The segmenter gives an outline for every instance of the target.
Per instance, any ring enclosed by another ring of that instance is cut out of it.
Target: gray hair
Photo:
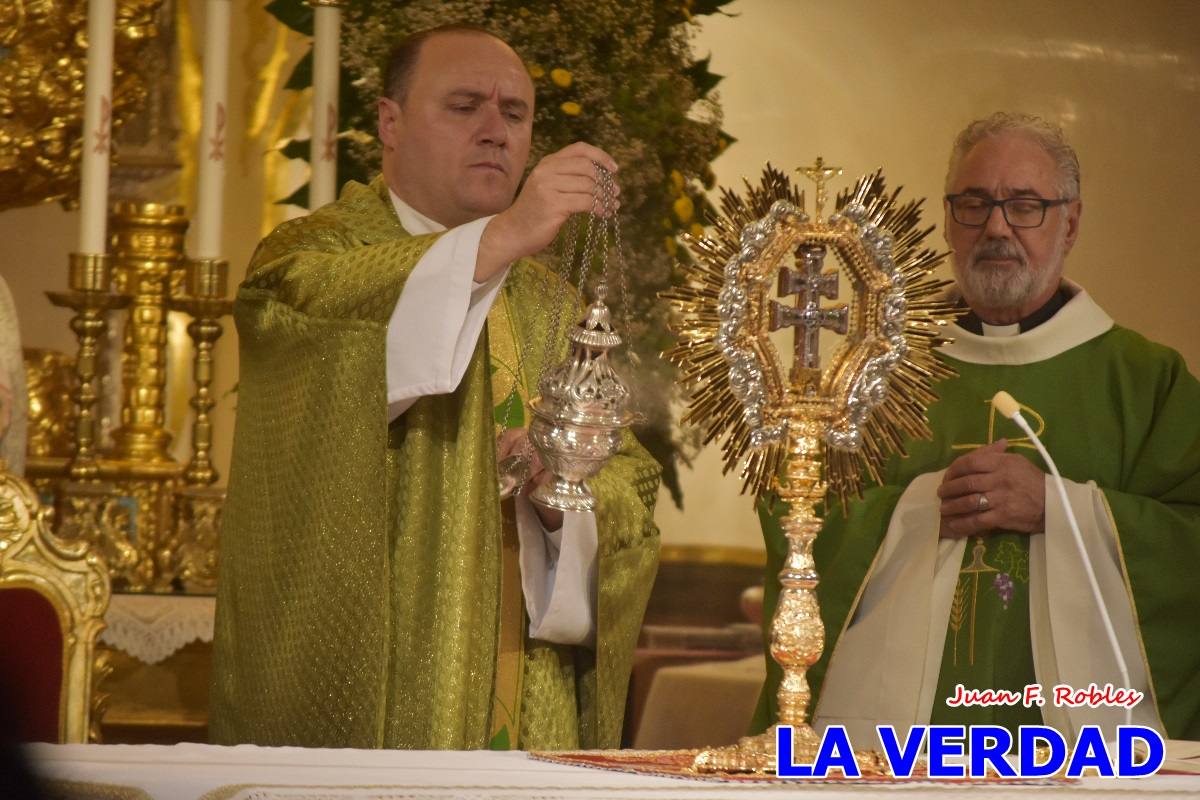
[[[1040,117],[1031,114],[1008,112],[997,112],[986,118],[972,122],[956,137],[950,157],[946,180],[946,192],[950,191],[950,183],[961,161],[974,146],[986,138],[1008,133],[1016,133],[1027,136],[1041,146],[1055,163],[1059,177],[1058,189],[1062,198],[1078,199],[1080,195],[1080,169],[1077,156],[1060,127]]]

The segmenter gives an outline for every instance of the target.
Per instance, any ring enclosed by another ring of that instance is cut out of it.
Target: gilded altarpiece
[[[74,354],[32,349],[25,351],[29,401],[27,477],[37,491],[59,538],[88,542],[109,566],[116,607],[123,596],[152,601],[151,595],[209,608],[216,581],[218,531],[224,494],[212,463],[213,350],[229,308],[226,261],[188,259],[183,244],[189,221],[182,206],[154,201],[175,196],[180,184],[180,72],[177,0],[116,0],[112,118],[115,152],[110,186],[109,251],[106,256],[70,255],[64,289],[46,292],[51,304],[72,310],[71,329],[78,343]],[[51,201],[71,207],[78,195],[87,40],[87,0],[20,0],[0,10],[0,210]],[[134,716],[186,738],[206,720],[207,651],[198,655],[190,644],[188,668],[154,664],[163,693],[146,683],[146,664],[115,648],[109,651],[117,670],[107,682],[114,690],[105,723],[129,726]],[[190,410],[190,430],[167,422],[168,407],[178,423],[185,397]],[[185,684],[203,687],[191,699],[179,697]],[[168,343],[169,331],[181,332],[186,323],[187,339]]]

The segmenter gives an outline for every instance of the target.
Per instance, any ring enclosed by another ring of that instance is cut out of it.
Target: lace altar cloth
[[[212,642],[214,633],[215,597],[192,595],[135,594],[114,594],[105,617],[106,626],[99,639],[101,643],[120,650],[146,664],[154,664],[162,661],[193,641]]]

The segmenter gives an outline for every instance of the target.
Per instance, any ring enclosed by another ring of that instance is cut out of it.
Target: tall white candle
[[[310,210],[314,210],[335,199],[337,186],[336,170],[340,23],[341,13],[336,0],[308,0],[314,8],[313,111],[310,161],[311,169],[309,204]]]
[[[85,80],[85,101],[83,129],[80,197],[81,219],[78,252],[86,254],[103,254],[107,251],[106,232],[112,129],[112,89],[114,22],[114,0],[88,0],[88,47]]]
[[[195,258],[215,259],[221,256],[222,213],[227,130],[228,62],[230,30],[230,0],[207,0],[204,45],[202,105],[202,123],[199,146],[199,168],[195,223],[195,245],[191,254]]]

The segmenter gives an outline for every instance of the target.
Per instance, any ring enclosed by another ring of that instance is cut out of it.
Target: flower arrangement
[[[629,329],[623,332],[641,360],[632,376],[644,421],[637,429],[638,437],[663,466],[663,480],[678,505],[681,501],[676,465],[696,448],[695,434],[674,429],[670,406],[677,395],[672,365],[657,356],[674,343],[666,325],[668,310],[657,294],[670,285],[677,261],[690,258],[676,242],[680,234],[703,235],[703,219],[713,211],[704,191],[715,182],[709,163],[733,140],[721,131],[721,110],[713,90],[721,78],[708,70],[708,59],[694,58],[690,42],[699,17],[716,13],[731,0],[402,0],[345,0],[343,24],[339,180],[365,180],[377,170],[379,156],[375,117],[383,64],[392,46],[406,34],[456,21],[479,26],[507,40],[523,58],[535,87],[537,104],[530,164],[576,140],[588,141],[608,151],[621,166],[623,254],[629,270]],[[288,27],[312,35],[312,11],[302,0],[275,0],[267,8]],[[287,87],[300,90],[311,82],[311,54],[298,64]],[[292,141],[283,148],[286,156],[307,157],[307,142]],[[305,205],[307,189],[303,187],[284,201]]]

